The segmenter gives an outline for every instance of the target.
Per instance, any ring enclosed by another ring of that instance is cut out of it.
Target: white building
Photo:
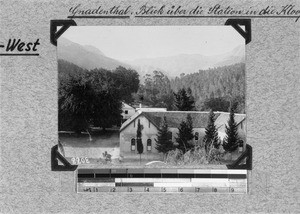
[[[136,113],[135,107],[134,109],[132,106],[131,106],[123,102],[122,103],[122,122],[124,122]]]
[[[156,149],[156,141],[158,130],[162,123],[163,117],[166,117],[170,132],[172,132],[172,141],[176,143],[176,139],[178,132],[178,128],[181,122],[186,120],[188,114],[190,114],[192,118],[193,122],[193,130],[194,136],[193,143],[198,145],[202,142],[205,135],[205,127],[207,126],[208,120],[209,112],[183,111],[156,111],[158,112],[141,110],[136,112],[133,116],[123,123],[120,129],[120,150],[121,154],[126,156],[126,153],[131,154],[136,154],[136,137],[138,120],[143,127],[142,132],[142,140],[144,148],[144,153],[148,154],[153,153],[158,153]],[[215,118],[216,116],[215,124],[218,129],[219,138],[223,139],[225,135],[225,124],[227,124],[229,117],[229,113],[223,112],[215,112]],[[238,130],[240,135],[245,136],[245,114],[236,114],[235,119],[238,125]]]

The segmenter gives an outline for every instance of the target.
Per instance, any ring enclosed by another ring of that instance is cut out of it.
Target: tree
[[[178,111],[193,111],[195,108],[195,102],[193,97],[191,93],[192,93],[190,88],[187,89],[187,92],[183,87],[182,89],[178,89],[180,90],[176,93],[174,93],[175,101],[175,107],[176,107]]]
[[[190,114],[188,114],[186,120],[187,121],[182,121],[180,124],[178,136],[176,139],[176,140],[178,144],[177,148],[183,152],[184,153],[193,148],[193,143],[192,145],[191,141],[194,137],[193,130],[192,118],[191,118]]]
[[[229,106],[230,108],[230,101],[228,100],[224,97],[218,97],[216,98],[210,98],[206,99],[204,103],[203,110],[206,110],[211,109],[213,111],[219,111],[228,112]]]
[[[190,87],[193,93],[195,100],[195,108],[207,111],[206,110],[212,109],[214,111],[224,111],[229,112],[229,102],[237,102],[238,106],[235,112],[238,113],[244,113],[245,111],[245,63],[239,63],[232,65],[212,68],[205,70],[200,70],[195,73],[185,75],[180,77],[178,76],[170,80],[171,89],[176,92],[180,89],[184,87]],[[228,97],[232,97],[229,101]],[[224,99],[217,99],[219,98],[226,98]]]
[[[139,88],[139,82],[140,84],[139,75],[135,70],[129,69],[127,69],[121,66],[119,66],[112,72],[114,81],[115,83],[115,88],[119,91],[120,97],[123,101],[129,104],[133,102],[133,98],[132,94],[137,92]]]
[[[91,122],[91,118],[93,113],[93,107],[92,103],[94,98],[94,91],[90,81],[89,80],[82,69],[75,73],[66,75],[65,78],[62,78],[59,83],[59,130],[73,130],[78,134],[85,130],[89,133],[89,127]]]
[[[174,148],[173,144],[172,139],[171,133],[168,128],[168,124],[166,118],[167,117],[164,117],[162,123],[162,124],[159,130],[158,129],[157,139],[155,139],[156,143],[156,149],[160,152],[164,154],[165,154],[171,150],[175,149]]]
[[[89,133],[91,141],[90,128],[92,125],[101,127],[104,129],[115,124],[119,124],[121,120],[122,104],[120,91],[116,85],[117,79],[116,81],[115,76],[111,71],[104,69],[96,69],[89,71],[83,69],[71,63],[61,60],[58,63],[59,81],[59,130],[69,130],[77,132],[78,134],[82,131],[86,131]]]
[[[171,89],[170,81],[167,76],[165,76],[162,72],[154,70],[152,74],[146,74],[144,77],[144,83],[140,85],[139,89],[136,95],[135,96],[135,101],[137,102],[141,102],[145,105],[153,107],[167,108],[169,110],[173,110],[173,92]]]
[[[138,120],[137,133],[137,151],[139,155],[140,153],[140,164],[141,162],[141,154],[143,153],[143,149],[142,136],[142,132],[141,132],[143,128],[141,124],[140,125],[140,120]]]
[[[234,110],[235,110],[233,106],[230,109],[230,114],[228,122],[228,127],[226,124],[225,129],[226,136],[224,140],[223,145],[224,150],[228,152],[232,152],[235,151],[238,146],[238,144],[239,138],[237,130],[237,125],[234,118]]]
[[[210,110],[207,127],[205,129],[205,135],[203,139],[205,146],[205,150],[207,154],[212,145],[216,148],[220,147],[219,146],[218,135],[217,129],[214,123],[215,121],[215,115],[213,111],[211,110]]]
[[[92,118],[93,124],[95,126],[102,127],[104,130],[116,124],[120,124],[121,119],[122,107],[122,101],[121,97],[120,92],[117,88],[113,73],[111,71],[104,69],[94,69],[88,73],[93,87],[95,92],[93,101],[90,105],[94,106]]]

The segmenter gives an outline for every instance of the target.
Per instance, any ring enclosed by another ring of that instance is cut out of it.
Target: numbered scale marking
[[[182,193],[216,193],[239,194],[243,194],[247,193],[247,170],[205,170],[183,169],[78,169],[77,174],[77,192],[137,192],[141,192]]]

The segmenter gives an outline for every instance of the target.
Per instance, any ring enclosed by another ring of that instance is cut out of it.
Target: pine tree
[[[174,93],[175,101],[175,107],[176,107],[178,111],[191,111],[195,109],[195,102],[193,97],[191,93],[192,93],[191,89],[189,87],[187,91],[183,88],[176,93]]]
[[[230,114],[228,122],[228,127],[226,124],[225,128],[226,136],[223,143],[223,147],[225,151],[231,152],[235,151],[238,146],[238,142],[239,138],[237,130],[237,125],[234,118],[234,108],[232,105],[230,109]]]
[[[193,129],[192,119],[190,115],[191,114],[188,114],[186,120],[187,121],[182,121],[179,128],[178,127],[179,131],[178,136],[176,139],[176,140],[178,144],[177,148],[183,152],[184,153],[193,148],[193,146],[190,141],[194,138]]]
[[[207,154],[209,151],[209,147],[210,149],[212,144],[215,148],[218,148],[219,144],[218,139],[218,134],[217,129],[214,123],[215,121],[215,115],[213,111],[211,110],[210,110],[207,127],[205,129],[205,135],[203,140],[205,145],[205,150]]]
[[[157,139],[155,139],[156,143],[156,147],[155,148],[160,152],[164,154],[165,154],[171,150],[175,149],[174,148],[173,143],[171,138],[172,138],[170,131],[169,133],[168,124],[166,118],[167,117],[164,117],[162,123],[161,128],[158,130]]]
[[[142,132],[141,132],[143,127],[142,126],[140,123],[140,120],[138,120],[137,133],[137,151],[139,155],[140,153],[140,164],[141,162],[141,154],[143,153],[143,149],[142,136]]]
[[[190,87],[188,87],[187,92],[187,94],[189,98],[188,102],[191,108],[191,110],[195,110],[195,100],[192,94],[192,91]]]

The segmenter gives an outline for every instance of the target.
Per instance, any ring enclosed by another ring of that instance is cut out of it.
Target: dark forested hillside
[[[202,111],[207,111],[211,109],[214,111],[223,111],[228,112],[230,105],[234,105],[236,113],[245,113],[245,63],[241,63],[228,66],[224,66],[206,70],[200,70],[199,72],[186,75],[183,74],[171,80],[165,75],[162,72],[154,70],[152,75],[146,74],[144,83],[140,84],[139,89],[134,100],[150,107],[163,107],[169,110],[177,110],[175,103],[175,96],[181,89],[185,89],[191,92],[192,99],[195,101],[195,110]]]
[[[196,102],[196,106],[197,110],[207,110],[212,109],[215,111],[227,111],[230,104],[230,102],[236,106],[236,112],[243,113],[245,112],[245,63],[239,63],[234,65],[219,67],[215,68],[206,70],[200,70],[196,73],[186,75],[182,75],[171,80],[171,86],[172,90],[176,92],[181,88],[186,88],[190,87],[193,95]]]

